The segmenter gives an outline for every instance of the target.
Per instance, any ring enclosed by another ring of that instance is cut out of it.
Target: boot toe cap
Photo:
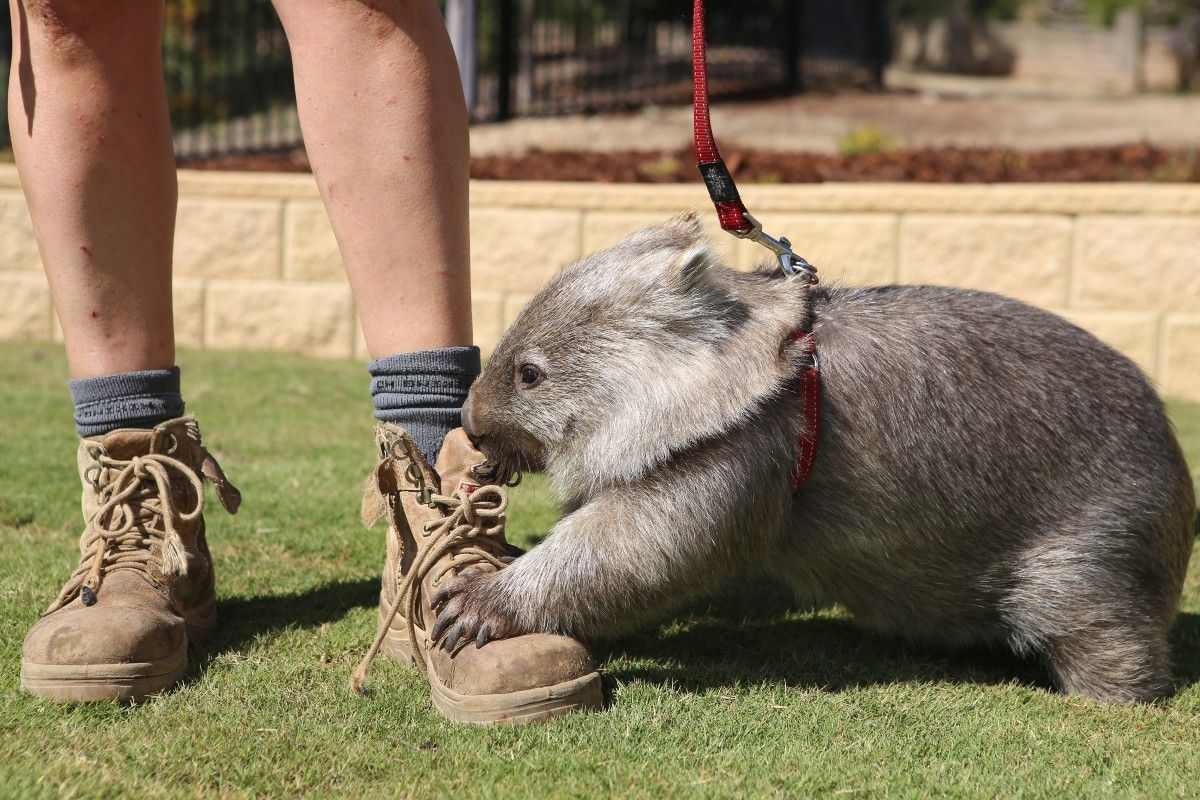
[[[51,666],[146,663],[165,661],[177,656],[181,648],[186,649],[186,633],[183,620],[161,613],[135,607],[105,608],[66,607],[44,617],[33,626],[24,640],[23,660],[28,663]]]
[[[594,672],[595,667],[587,648],[577,640],[563,636],[548,634],[529,634],[508,639],[494,640],[479,648],[469,645],[458,651],[452,659],[454,665],[451,686],[455,691],[466,694],[503,694],[553,686],[575,680]]]

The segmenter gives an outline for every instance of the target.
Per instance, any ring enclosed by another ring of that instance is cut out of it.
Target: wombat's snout
[[[475,392],[471,391],[461,410],[461,427],[474,447],[491,455],[489,445],[494,445],[496,437],[494,427],[490,420],[490,415],[486,413],[487,403],[483,404],[484,412],[479,411],[480,407]]]
[[[472,445],[478,448],[480,436],[476,427],[472,419],[472,398],[470,393],[461,410],[461,427],[466,434]]]

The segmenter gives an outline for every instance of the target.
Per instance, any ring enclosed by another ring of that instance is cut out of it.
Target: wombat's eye
[[[545,378],[545,374],[537,366],[527,363],[521,365],[517,371],[518,380],[522,388],[527,389],[533,388],[540,384]]]

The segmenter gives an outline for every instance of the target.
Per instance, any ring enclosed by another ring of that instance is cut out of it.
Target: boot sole
[[[21,688],[28,692],[57,702],[95,702],[100,701],[133,702],[171,688],[184,676],[187,666],[187,644],[166,659],[150,662],[109,664],[47,665],[23,662],[21,669]]]
[[[58,702],[137,702],[151,695],[166,691],[175,686],[187,671],[187,643],[200,642],[212,633],[216,624],[216,603],[214,597],[189,613],[186,622],[187,639],[179,650],[166,659],[150,662],[68,665],[46,665],[23,661],[21,668],[21,688],[29,693]]]
[[[444,715],[456,721],[480,725],[503,723],[531,723],[542,722],[576,711],[601,709],[603,705],[601,675],[597,671],[558,684],[499,694],[483,695],[467,695],[458,693],[444,686],[434,675],[426,671],[434,706]],[[390,659],[420,667],[422,662],[414,651],[405,629],[390,628],[380,651]]]

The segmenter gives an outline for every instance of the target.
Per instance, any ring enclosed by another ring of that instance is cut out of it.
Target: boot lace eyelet
[[[99,475],[100,477],[101,468],[99,464],[93,464],[86,469],[84,473],[84,480],[95,489],[99,490],[100,488]]]
[[[163,452],[166,454],[171,454],[175,452],[178,446],[178,442],[175,436],[170,433],[165,433],[162,439]]]

